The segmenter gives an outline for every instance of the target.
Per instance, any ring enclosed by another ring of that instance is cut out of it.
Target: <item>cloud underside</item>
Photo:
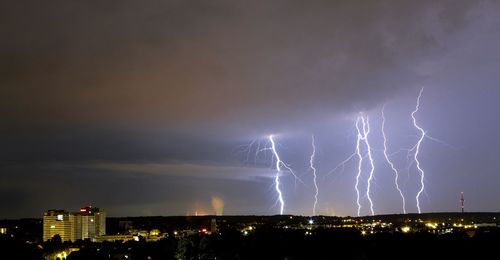
[[[408,88],[415,88],[427,77],[439,69],[436,64],[454,46],[452,40],[477,17],[470,13],[475,7],[471,1],[454,2],[347,1],[343,2],[315,1],[306,3],[299,1],[248,3],[244,1],[214,1],[193,3],[182,1],[151,1],[147,3],[132,1],[88,1],[81,3],[62,1],[51,4],[34,1],[16,2],[5,5],[0,12],[0,29],[3,33],[0,45],[0,66],[7,76],[0,78],[2,102],[2,118],[29,123],[110,125],[153,124],[173,128],[210,126],[223,124],[228,127],[266,129],[303,122],[304,118],[326,117],[324,110],[329,115],[364,110]]]

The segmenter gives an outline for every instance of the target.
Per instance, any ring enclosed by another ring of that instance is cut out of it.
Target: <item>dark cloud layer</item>
[[[3,4],[0,27],[2,34],[0,66],[5,73],[2,79],[2,117],[26,123],[113,125],[147,124],[172,127],[196,127],[223,123],[231,127],[252,126],[261,130],[271,122],[299,122],[314,115],[365,109],[406,89],[416,87],[432,72],[420,67],[443,56],[453,45],[449,41],[478,16],[470,15],[472,1],[433,1],[315,1],[308,3],[300,1],[263,1],[259,2],[235,1],[71,1],[57,1],[49,3],[34,1],[17,1]]]
[[[224,203],[226,213],[274,213],[272,183],[266,177],[268,161],[263,157],[247,170],[246,153],[238,145],[270,133],[281,133],[283,157],[307,177],[307,160],[310,134],[317,134],[321,176],[352,152],[352,114],[367,110],[377,127],[380,106],[386,102],[394,150],[411,145],[414,133],[407,115],[413,109],[415,95],[422,86],[426,86],[420,119],[428,132],[454,145],[456,150],[428,141],[424,158],[429,171],[427,208],[431,211],[453,210],[457,192],[465,190],[475,210],[498,210],[498,202],[487,199],[500,196],[491,183],[498,183],[494,144],[498,144],[497,131],[500,127],[497,117],[499,89],[500,6],[494,1],[155,1],[0,1],[0,206],[1,217],[35,216],[46,208],[65,207],[91,201],[103,204],[115,215],[184,214],[210,202],[209,197],[232,198]],[[353,169],[348,169],[334,181],[324,176],[320,205],[323,213],[353,214],[351,180]],[[397,197],[390,185],[390,172],[382,164],[377,183],[381,212],[399,212]],[[308,214],[310,183],[293,191],[293,182],[287,178],[291,213]],[[409,197],[415,189],[409,172]],[[379,146],[380,137],[374,132],[374,143]],[[45,191],[49,199],[39,201]],[[111,195],[108,187],[118,187]],[[3,210],[15,206],[15,211]]]

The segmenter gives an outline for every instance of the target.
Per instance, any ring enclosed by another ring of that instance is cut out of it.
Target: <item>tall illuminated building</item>
[[[50,239],[57,234],[61,237],[62,241],[72,241],[88,239],[93,240],[97,237],[106,234],[106,215],[103,209],[88,206],[88,207],[81,208],[79,212],[70,213],[64,210],[49,210],[44,213],[43,224],[43,240],[45,241]]]
[[[88,207],[81,208],[79,212],[75,214],[77,221],[77,227],[82,227],[79,229],[77,228],[78,237],[81,239],[92,239],[97,236],[106,235],[106,215],[103,209],[88,206]]]
[[[43,239],[44,241],[48,240],[52,238],[56,235],[60,236],[62,241],[74,240],[74,216],[70,213],[64,210],[49,210],[44,213],[43,220]]]

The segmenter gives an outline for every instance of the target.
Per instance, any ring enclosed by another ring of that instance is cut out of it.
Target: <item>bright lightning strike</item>
[[[424,89],[422,88],[419,93],[415,110],[411,113],[411,118],[412,116],[414,126],[421,134],[419,139],[415,147],[414,159],[416,163],[416,166],[420,174],[420,181],[421,187],[416,196],[417,207],[419,215],[421,212],[420,203],[419,199],[422,192],[424,191],[425,187],[424,179],[425,177],[425,173],[421,167],[420,164],[418,157],[420,151],[420,147],[422,142],[425,138],[426,134],[423,128],[422,128],[418,125],[416,120],[415,115],[419,110],[420,104],[420,100]]]
[[[363,161],[364,161],[360,146],[362,141],[365,146],[367,151],[367,155],[370,165],[370,169],[367,181],[367,188],[365,194],[369,202],[370,206],[371,215],[374,215],[373,202],[371,195],[371,183],[374,177],[374,172],[375,168],[373,159],[371,151],[372,149],[368,139],[368,136],[370,132],[369,118],[362,115],[359,115],[356,121],[356,129],[358,133],[357,137],[356,148],[355,154],[358,156],[358,169],[356,177],[355,187],[357,199],[356,198],[357,208],[357,215],[360,216],[361,209],[359,185],[362,172]]]
[[[278,195],[278,198],[276,203],[280,202],[280,214],[283,214],[284,209],[285,205],[283,197],[283,193],[280,186],[280,177],[283,171],[289,172],[295,179],[295,185],[298,181],[304,184],[304,183],[297,175],[289,165],[282,161],[278,153],[277,148],[277,143],[276,143],[273,135],[267,136],[267,142],[265,145],[261,145],[261,140],[257,139],[252,141],[247,144],[241,145],[238,147],[242,147],[240,153],[245,153],[246,159],[246,163],[248,164],[252,155],[252,150],[254,158],[253,160],[255,165],[259,160],[259,155],[263,152],[267,154],[268,151],[270,151],[272,156],[271,161],[271,167],[276,170],[276,173],[274,185],[276,191]],[[265,154],[264,157],[267,157]]]
[[[317,180],[316,169],[314,165],[316,151],[315,140],[314,135],[312,135],[312,139],[311,143],[312,147],[312,152],[310,158],[310,167],[312,171],[313,175],[313,181],[315,188],[315,194],[314,199],[315,197],[313,208],[313,216],[317,215],[316,214],[316,205],[317,207],[319,188],[318,190]]]
[[[383,106],[382,111],[382,126],[383,144],[384,150],[383,148],[383,153],[385,157],[386,160],[395,174],[395,178],[394,180],[396,188],[400,194],[400,195],[402,199],[403,209],[403,213],[406,214],[406,212],[405,199],[402,191],[399,186],[398,181],[399,177],[399,173],[390,159],[387,153],[387,140],[385,132],[385,113],[384,115],[385,106]]]
[[[371,151],[372,149],[368,140],[368,136],[370,132],[369,117],[367,116],[364,120],[363,116],[361,119],[363,126],[363,140],[366,146],[368,158],[370,163],[370,168],[369,177],[367,181],[367,186],[366,195],[370,205],[371,214],[374,215],[373,202],[371,196],[371,183],[374,177],[374,172],[375,168],[373,159]]]
[[[360,216],[361,207],[360,200],[359,181],[362,171],[363,156],[362,156],[360,148],[360,144],[363,137],[361,133],[362,133],[360,128],[359,125],[361,118],[362,117],[358,117],[356,121],[356,127],[358,134],[357,133],[357,138],[355,154],[357,154],[359,160],[358,161],[358,171],[356,177],[355,187],[356,193],[357,212],[357,216]]]
[[[284,202],[282,192],[280,188],[280,175],[282,162],[277,152],[275,143],[272,135],[269,136],[269,140],[271,143],[271,149],[274,157],[276,161],[275,166],[276,171],[275,182],[275,187],[276,191],[278,194],[278,200],[280,204],[280,215],[282,215],[284,210]]]
[[[275,161],[274,167],[276,171],[275,182],[275,189],[278,195],[278,201],[280,204],[280,214],[282,215],[284,211],[285,203],[284,204],[283,194],[280,187],[280,175],[282,170],[282,166],[284,168],[292,174],[295,178],[295,180],[299,180],[302,183],[304,183],[287,164],[283,162],[279,156],[278,152],[277,152],[275,140],[273,135],[270,135],[268,138],[271,145],[272,146],[268,148],[272,151],[273,157]]]

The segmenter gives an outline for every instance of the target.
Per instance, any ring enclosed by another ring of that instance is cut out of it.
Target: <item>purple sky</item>
[[[214,214],[210,201],[216,196],[224,201],[224,214],[279,214],[270,154],[247,158],[243,145],[275,133],[281,158],[292,166],[304,183],[296,183],[290,174],[282,172],[282,187],[286,204],[284,213],[311,215],[314,192],[311,173],[308,168],[311,134],[316,137],[319,190],[318,214],[355,215],[357,210],[354,186],[357,164],[356,158],[346,165],[343,172],[327,173],[354,152],[356,137],[354,124],[359,111],[369,115],[372,129],[370,136],[376,166],[372,192],[376,214],[402,212],[401,201],[393,182],[394,174],[383,159],[380,111],[385,104],[388,148],[401,175],[401,186],[407,198],[407,211],[416,212],[415,195],[419,188],[418,173],[400,150],[412,147],[419,138],[410,116],[421,88],[425,87],[417,120],[429,135],[443,141],[424,140],[421,149],[421,164],[426,173],[426,191],[421,198],[422,212],[459,211],[460,192],[464,192],[467,211],[500,211],[499,167],[500,125],[500,4],[495,1],[172,1],[0,1],[0,218],[41,217],[44,210],[52,208],[74,209],[90,204],[107,209],[110,216]],[[361,214],[369,214],[365,199]]]

